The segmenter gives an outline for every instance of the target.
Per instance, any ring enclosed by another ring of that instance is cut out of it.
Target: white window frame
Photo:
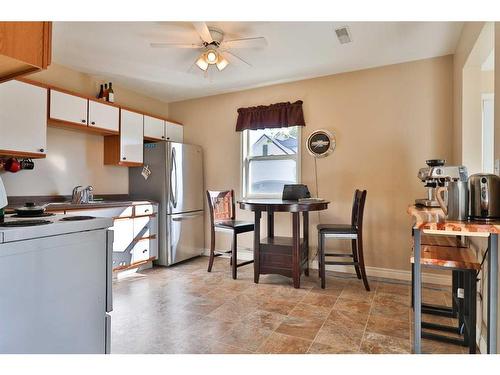
[[[301,171],[302,131],[302,126],[298,126],[297,135],[297,143],[298,141],[297,153],[293,155],[279,155],[257,156],[249,156],[250,145],[249,144],[250,140],[249,133],[250,130],[245,130],[241,132],[240,152],[241,190],[241,196],[244,198],[281,198],[282,193],[276,193],[250,194],[248,185],[249,181],[249,176],[248,178],[250,160],[296,160],[296,173],[297,181],[294,183],[300,183],[301,179]]]

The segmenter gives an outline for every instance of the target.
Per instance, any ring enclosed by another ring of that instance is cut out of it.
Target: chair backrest
[[[218,191],[209,191],[208,189],[206,193],[209,207],[210,220],[212,225],[218,221],[230,220],[234,220],[235,216],[234,190]]]
[[[354,194],[352,212],[351,221],[351,225],[356,226],[361,232],[363,221],[364,208],[366,199],[367,191],[365,190],[358,190],[357,188]]]

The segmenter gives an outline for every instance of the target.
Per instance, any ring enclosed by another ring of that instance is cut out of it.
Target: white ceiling
[[[149,42],[174,42],[199,43],[199,38],[191,23],[187,22],[55,22],[53,30],[53,62],[113,81],[119,85],[169,102],[223,93],[272,84],[445,55],[454,53],[463,24],[457,22],[208,22],[208,26],[214,26],[224,31],[226,39],[263,36],[268,40],[268,46],[264,49],[233,50],[253,66],[230,64],[222,73],[214,69],[207,78],[193,63],[199,51],[191,49],[154,49],[149,46]],[[336,38],[334,28],[349,25],[353,43],[341,45]]]

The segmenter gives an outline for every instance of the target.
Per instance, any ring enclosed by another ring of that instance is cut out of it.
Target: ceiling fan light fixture
[[[208,50],[205,54],[206,62],[209,64],[216,64],[218,60],[219,56],[219,54],[214,50]]]
[[[207,70],[209,65],[207,61],[206,60],[205,54],[203,54],[199,56],[195,63],[201,70],[205,71]]]
[[[219,71],[221,71],[226,68],[229,63],[220,53],[217,61],[216,64],[216,65]]]

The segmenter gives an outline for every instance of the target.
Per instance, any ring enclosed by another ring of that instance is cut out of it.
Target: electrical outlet
[[[499,176],[500,176],[500,159],[496,159],[494,165],[494,173]]]

